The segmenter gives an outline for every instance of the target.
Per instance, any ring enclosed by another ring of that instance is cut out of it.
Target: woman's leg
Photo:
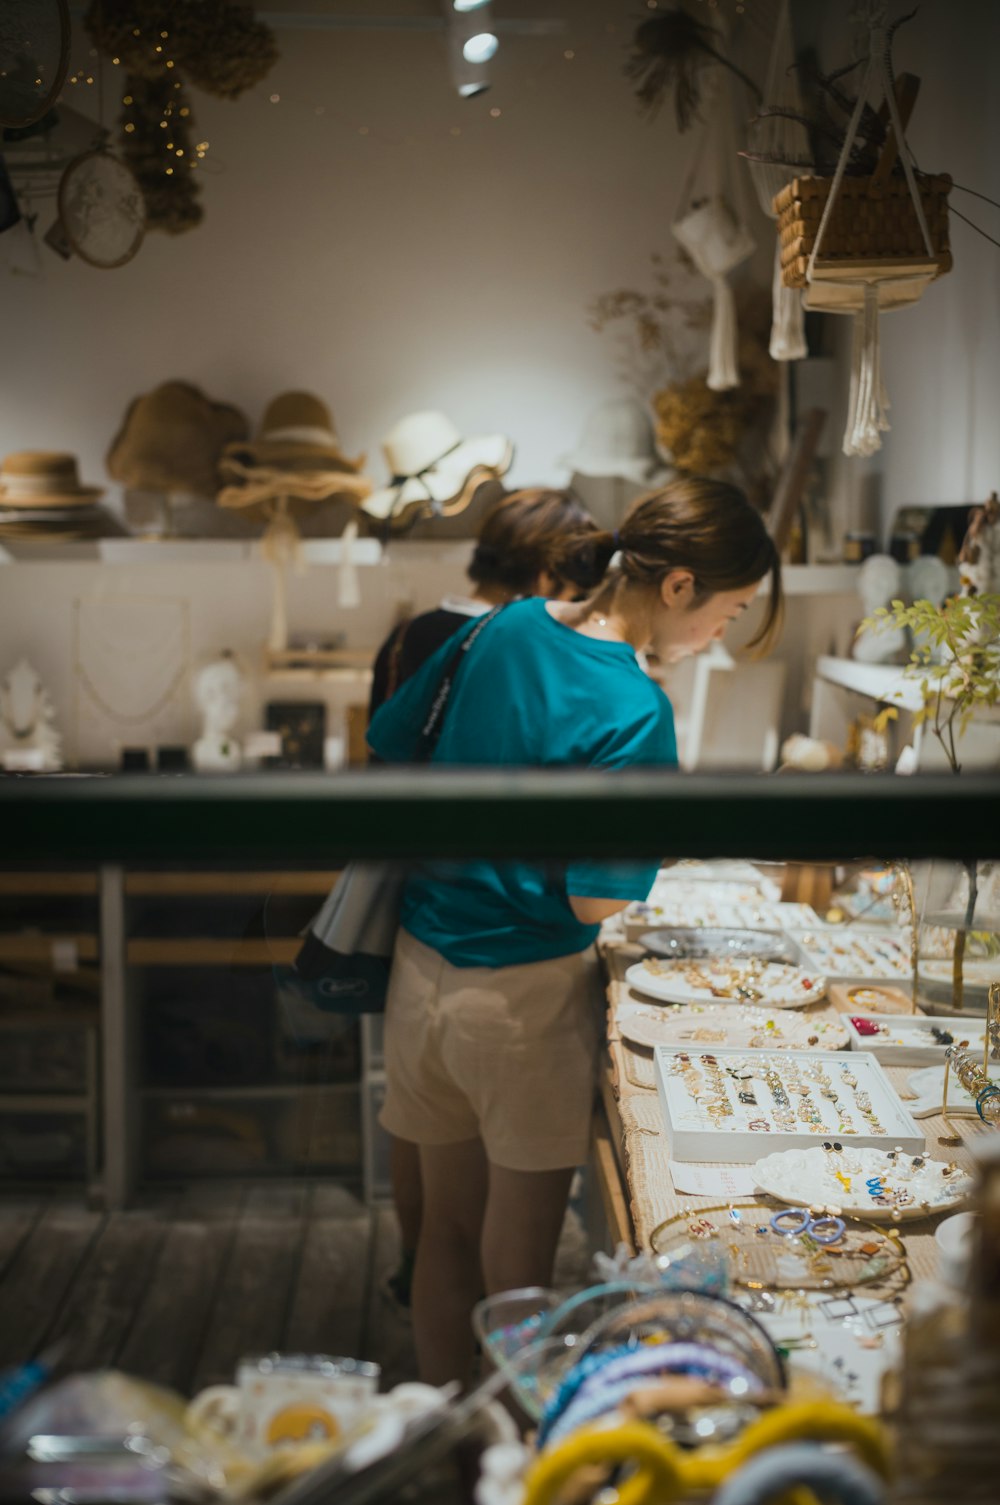
[[[409,1309],[411,1303],[413,1272],[422,1212],[422,1193],[419,1146],[410,1141],[389,1135],[389,1161],[393,1200],[399,1226],[401,1247],[399,1266],[387,1283],[397,1303]]]
[[[456,1379],[469,1385],[474,1349],[470,1312],[483,1293],[480,1244],[487,1190],[488,1165],[481,1141],[477,1138],[451,1144],[419,1147],[423,1193],[423,1209],[413,1286],[413,1321],[420,1376],[424,1382],[439,1386]]]
[[[550,1284],[574,1168],[534,1172],[507,1169],[491,1163],[489,1167],[489,1188],[482,1234],[482,1268],[487,1294],[520,1287]]]

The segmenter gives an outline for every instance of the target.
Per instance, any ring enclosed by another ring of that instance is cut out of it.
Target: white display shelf
[[[907,672],[902,666],[866,663],[824,655],[816,660],[816,676],[826,682],[854,692],[872,700],[898,705],[912,711],[919,711],[922,705],[919,676]]]
[[[856,1029],[851,1016],[842,1016],[849,1035],[849,1048],[853,1051],[869,1053],[880,1062],[894,1066],[925,1065],[944,1059],[947,1044],[934,1039],[932,1030],[936,1027],[948,1033],[954,1042],[967,1041],[972,1054],[982,1055],[984,1042],[985,1024],[981,1021],[965,1019],[960,1016],[908,1016],[869,1014],[852,1016],[879,1025],[880,1033],[874,1035],[862,1034]]]
[[[822,1096],[819,1085],[810,1081],[812,1103],[825,1116],[821,1131],[776,1128],[749,1130],[751,1119],[773,1122],[775,1106],[769,1089],[757,1075],[750,1081],[757,1103],[749,1107],[739,1103],[737,1093],[744,1082],[727,1078],[727,1093],[735,1111],[718,1126],[710,1123],[706,1111],[692,1101],[685,1083],[671,1070],[677,1057],[686,1056],[699,1066],[700,1054],[710,1054],[724,1069],[728,1063],[751,1061],[760,1070],[771,1064],[783,1081],[794,1109],[804,1100],[788,1084],[789,1057],[778,1052],[713,1049],[703,1052],[660,1045],[654,1051],[655,1074],[661,1110],[672,1159],[682,1162],[751,1164],[774,1151],[814,1147],[826,1140],[837,1140],[849,1145],[881,1149],[901,1148],[911,1154],[922,1153],[926,1139],[894,1091],[879,1062],[871,1053],[795,1052],[794,1065],[801,1074],[814,1063],[826,1071],[855,1122],[865,1127],[849,1134],[839,1126],[837,1106]],[[854,1103],[855,1089],[842,1083],[842,1069],[846,1067],[857,1080],[856,1091],[867,1093],[883,1134],[871,1133]]]
[[[110,565],[243,563],[253,560],[263,560],[260,541],[254,538],[242,539],[202,538],[155,539],[114,537],[102,539],[73,541],[36,539],[10,540],[0,546],[0,564],[23,564],[35,562],[79,562],[96,561]],[[343,546],[340,538],[304,538],[301,543],[301,558],[306,565],[340,565],[343,561]],[[351,562],[358,567],[374,566],[382,561],[383,547],[381,541],[373,538],[358,538],[351,547]]]

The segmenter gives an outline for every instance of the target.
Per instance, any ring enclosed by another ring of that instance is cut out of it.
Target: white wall
[[[621,64],[637,11],[631,0],[520,0],[498,6],[499,15],[564,18],[566,31],[554,37],[504,36],[490,93],[462,102],[449,83],[442,35],[417,31],[278,29],[281,59],[263,84],[233,104],[193,94],[199,139],[209,139],[202,226],[179,237],[152,233],[131,265],[106,273],[44,253],[41,277],[0,280],[4,354],[0,393],[0,452],[23,447],[76,450],[88,480],[103,479],[103,456],[130,398],[169,377],[184,377],[241,406],[255,425],[269,397],[291,386],[313,389],[330,401],[347,453],[367,451],[373,476],[386,479],[377,443],[396,419],[417,408],[442,407],[466,433],[504,431],[516,440],[515,484],[568,479],[556,465],[592,404],[619,393],[613,341],[588,329],[586,311],[595,294],[648,281],[650,252],[668,247],[670,217],[694,137],[678,139],[669,108],[653,124],[640,118]],[[374,12],[436,14],[436,4],[388,0]],[[75,106],[96,113],[96,86],[66,94]],[[365,6],[345,0],[323,9],[358,14]],[[122,76],[109,68],[108,93],[113,95]]]

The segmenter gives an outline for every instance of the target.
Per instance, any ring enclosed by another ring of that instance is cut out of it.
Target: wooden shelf
[[[149,896],[166,897],[252,895],[326,896],[340,875],[339,871],[291,872],[130,872],[125,875],[125,896]]]
[[[53,950],[56,945],[71,944],[75,949],[78,961],[96,961],[98,957],[98,939],[96,935],[82,934],[0,934],[0,962],[27,963],[51,963]]]
[[[182,1087],[145,1086],[139,1089],[141,1096],[149,1099],[186,1101],[191,1100],[280,1100],[289,1098],[335,1096],[347,1097],[359,1094],[360,1089],[357,1081],[325,1084],[309,1083],[303,1084],[281,1083],[256,1086]]]
[[[91,1112],[92,1104],[88,1096],[79,1094],[9,1094],[0,1092],[0,1113],[41,1114],[84,1114]]]
[[[11,896],[20,898],[32,896],[61,897],[96,896],[98,889],[97,873],[0,872],[0,896]]]
[[[20,1010],[7,1012],[0,1004],[0,1030],[44,1030],[68,1027],[95,1029],[99,1027],[100,1015],[98,1009],[82,1008],[78,1010],[56,1009],[42,1005],[35,1010]]]
[[[372,678],[372,669],[356,667],[318,668],[290,668],[268,669],[265,676],[269,680],[306,683],[339,683],[369,686]]]
[[[267,939],[218,940],[206,938],[156,939],[133,939],[126,942],[126,961],[128,965],[147,966],[251,966],[268,967],[274,963],[289,964],[294,960],[302,946],[302,937]]]

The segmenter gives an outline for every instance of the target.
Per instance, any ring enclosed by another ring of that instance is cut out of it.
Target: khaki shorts
[[[603,1001],[594,949],[543,962],[498,968],[457,968],[402,929],[396,943],[386,1007],[385,1036],[387,1091],[380,1122],[392,1135],[423,1145],[443,1145],[481,1137],[490,1162],[513,1170],[549,1170],[577,1166],[587,1159]]]

